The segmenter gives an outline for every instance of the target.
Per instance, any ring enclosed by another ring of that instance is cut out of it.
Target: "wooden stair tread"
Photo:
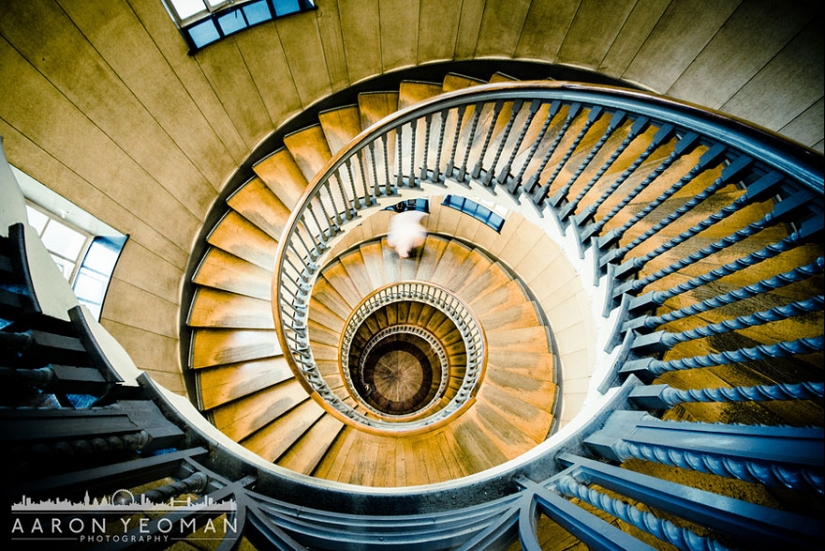
[[[259,455],[268,461],[275,461],[285,452],[324,414],[324,410],[312,400],[308,399],[253,434],[240,442],[243,446]]]
[[[269,301],[245,296],[201,286],[195,293],[187,322],[189,326],[196,327],[267,329],[274,329],[274,322]]]
[[[277,465],[299,473],[310,475],[324,456],[345,425],[329,414],[322,416],[305,434],[278,459]]]
[[[490,349],[495,348],[505,350],[515,350],[527,352],[543,352],[548,350],[546,330],[543,326],[535,326],[526,328],[498,330],[487,332],[487,338]]]
[[[442,83],[442,91],[445,93],[483,84],[487,83],[482,80],[453,73],[448,73],[445,77]]]
[[[294,377],[284,357],[268,358],[268,359],[231,364],[198,370],[196,374],[199,380],[199,386],[204,409],[210,409],[274,385]]]
[[[340,261],[344,268],[347,276],[353,284],[361,298],[365,298],[369,294],[376,288],[372,285],[360,248],[340,257]]]
[[[211,413],[215,426],[236,442],[241,440],[297,406],[297,405],[309,399],[297,380],[291,380],[273,386],[232,402],[213,409]]]
[[[234,193],[227,200],[228,205],[275,240],[279,240],[290,214],[289,210],[260,178],[255,177]]]
[[[399,96],[398,92],[371,92],[358,94],[358,105],[362,130],[366,129],[397,110],[399,100]]]
[[[336,153],[352,140],[356,136],[361,132],[361,128],[360,113],[357,105],[354,105],[337,108],[319,113],[318,118],[332,155]]]
[[[213,366],[280,356],[282,353],[274,330],[209,329],[197,329],[193,331],[192,358],[192,367],[196,369]]]
[[[271,270],[274,265],[278,242],[259,229],[253,224],[234,211],[230,211],[225,215],[208,236],[207,242],[212,245],[247,261],[261,268]]]
[[[469,256],[471,249],[462,243],[455,240],[450,240],[447,244],[446,248],[431,276],[431,280],[437,284],[442,285],[452,280],[457,273],[464,272],[467,268],[464,263],[466,258]]]
[[[547,436],[552,424],[553,415],[546,411],[521,398],[520,393],[507,391],[493,385],[482,385],[477,396],[477,405],[486,405],[507,421],[507,423],[516,429],[518,433],[531,440],[533,444],[542,442]],[[480,413],[483,417],[486,413],[485,409],[481,409]],[[510,432],[510,427],[503,427]]]
[[[253,170],[286,207],[291,211],[297,204],[308,184],[307,179],[287,148],[283,147],[254,165]]]
[[[323,131],[319,123],[288,135],[284,137],[284,143],[307,181],[312,181],[316,174],[321,171],[332,156]]]
[[[430,280],[431,275],[439,263],[444,252],[448,244],[446,240],[429,234],[420,250],[420,257],[415,276],[415,279],[425,281]]]
[[[201,286],[209,287],[269,301],[271,294],[271,288],[272,272],[264,269],[236,256],[215,247],[209,247],[191,281]]]
[[[398,103],[398,110],[405,108],[425,100],[442,94],[441,84],[432,82],[414,81],[402,81],[399,86]]]

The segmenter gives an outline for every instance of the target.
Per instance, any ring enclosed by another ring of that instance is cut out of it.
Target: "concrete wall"
[[[593,70],[749,120],[823,151],[823,33],[816,3],[744,0],[317,0],[318,10],[256,27],[191,55],[159,0],[4,0],[0,5],[0,130],[11,163],[131,237],[116,272],[101,322],[125,347],[137,364],[173,391],[184,392],[177,352],[177,323],[183,272],[202,220],[235,167],[269,134],[302,109],[357,82],[397,69],[437,61],[483,58],[538,60]]]

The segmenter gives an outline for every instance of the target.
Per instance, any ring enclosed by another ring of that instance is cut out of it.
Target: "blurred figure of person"
[[[402,258],[409,258],[413,253],[416,248],[424,244],[427,234],[427,230],[420,222],[427,213],[415,210],[405,210],[395,215],[390,221],[388,237],[388,244],[395,249],[398,255]]]

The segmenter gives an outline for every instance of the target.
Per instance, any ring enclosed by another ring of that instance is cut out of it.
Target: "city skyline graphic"
[[[211,512],[215,511],[232,512],[237,511],[237,506],[234,500],[216,502],[211,497],[206,496],[202,499],[193,501],[191,497],[181,500],[171,499],[165,502],[155,503],[142,494],[137,500],[129,490],[121,489],[113,493],[111,497],[91,498],[87,492],[82,502],[76,502],[66,499],[50,499],[35,501],[30,497],[23,495],[20,502],[12,504],[11,509],[13,513],[30,513],[57,512],[76,513],[80,512],[99,513],[103,512],[110,513],[116,512],[171,511],[178,510],[182,508],[193,510],[207,509]],[[128,495],[129,499],[118,499],[117,495]]]

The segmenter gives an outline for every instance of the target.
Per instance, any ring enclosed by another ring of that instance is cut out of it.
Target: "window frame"
[[[280,15],[277,8],[278,0],[224,0],[212,6],[209,0],[200,0],[203,5],[204,9],[184,18],[180,14],[174,0],[161,0],[188,46],[190,55],[194,54],[205,47],[250,28],[288,16],[316,10],[317,6],[314,0],[294,0],[299,9]],[[226,31],[221,25],[221,20],[232,14],[238,14],[243,20],[243,26]],[[265,6],[268,12],[266,16],[251,23],[247,11],[252,5]],[[204,42],[199,42],[193,31],[201,30],[212,33]]]

